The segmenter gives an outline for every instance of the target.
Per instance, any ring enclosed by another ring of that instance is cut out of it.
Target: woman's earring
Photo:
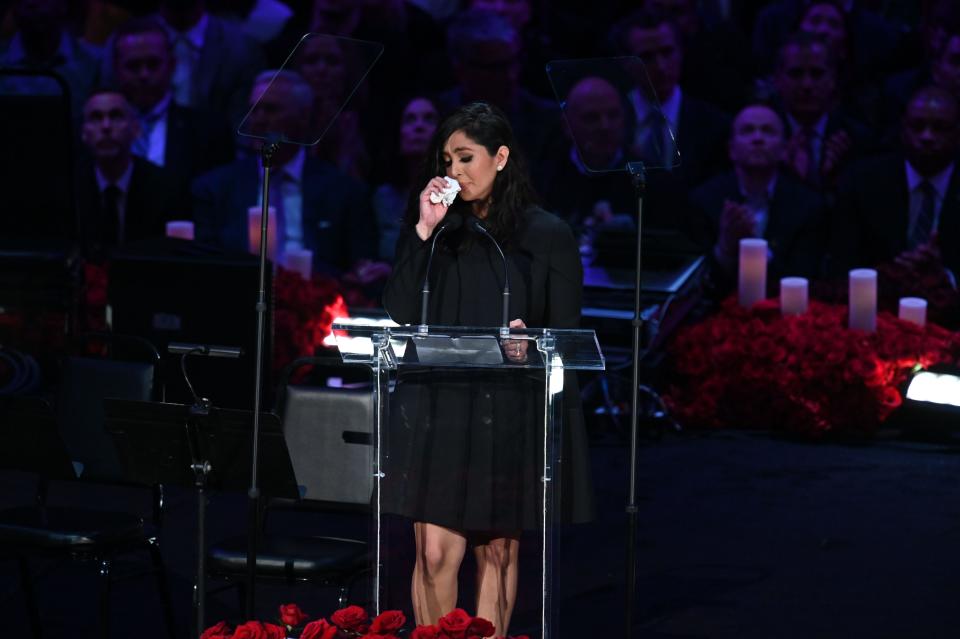
[[[497,171],[501,171],[503,169],[503,165],[497,165],[496,169]]]

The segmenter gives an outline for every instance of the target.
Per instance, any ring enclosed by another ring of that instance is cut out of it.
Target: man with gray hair
[[[270,185],[270,202],[275,210],[277,235],[275,253],[269,257],[281,266],[291,250],[308,249],[313,252],[315,270],[336,273],[350,269],[358,260],[376,257],[377,238],[370,200],[365,187],[323,160],[308,156],[301,145],[286,143],[280,145],[274,156]],[[258,157],[247,157],[203,175],[193,183],[193,197],[197,239],[231,250],[244,251],[248,249],[247,210],[261,204],[262,170]],[[307,143],[320,133],[310,130],[313,94],[303,77],[292,71],[265,71],[257,77],[250,96],[251,111],[241,131],[251,136],[281,135],[288,140]],[[248,137],[249,141],[259,147],[259,139]]]

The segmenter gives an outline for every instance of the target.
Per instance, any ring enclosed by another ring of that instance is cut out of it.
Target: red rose
[[[389,634],[403,627],[406,622],[406,618],[401,611],[393,610],[389,610],[383,612],[374,619],[370,627],[370,633],[380,633]]]
[[[484,638],[493,636],[495,632],[495,626],[489,621],[480,617],[476,617],[471,620],[469,627],[467,628],[466,635],[468,638],[479,637]]]
[[[425,626],[417,626],[410,635],[410,639],[441,639],[441,634],[439,628],[434,625],[429,625]]]
[[[285,639],[286,635],[284,629],[277,625],[268,623],[266,624],[256,621],[250,621],[237,627],[234,632],[231,639]]]
[[[308,619],[310,617],[302,611],[297,604],[282,604],[279,608],[280,621],[287,626],[294,627],[299,625]]]
[[[343,630],[361,632],[365,632],[367,627],[368,615],[362,607],[354,605],[343,609],[338,610],[331,615],[331,622]]]
[[[215,625],[205,630],[199,639],[228,639],[231,635],[231,631],[228,625],[225,621],[220,621]]]
[[[464,610],[457,608],[446,615],[440,618],[437,624],[442,632],[450,639],[465,639],[467,630],[471,624],[472,618]]]
[[[330,624],[324,619],[320,619],[311,622],[306,625],[300,635],[300,639],[334,639],[338,632],[338,628]]]

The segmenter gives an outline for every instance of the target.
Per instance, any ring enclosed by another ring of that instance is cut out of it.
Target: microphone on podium
[[[509,284],[509,275],[507,261],[504,253],[498,242],[479,219],[475,217],[471,217],[469,223],[472,228],[479,233],[487,238],[495,246],[501,257],[503,265],[504,279],[504,286],[502,294],[502,318],[501,335],[508,333],[509,323],[509,299],[510,295]]]
[[[430,294],[429,281],[431,272],[432,262],[436,247],[437,241],[441,234],[449,230],[455,230],[463,225],[463,218],[461,214],[456,212],[448,212],[434,233],[429,255],[421,293],[421,313],[420,332],[426,332],[429,298]]]

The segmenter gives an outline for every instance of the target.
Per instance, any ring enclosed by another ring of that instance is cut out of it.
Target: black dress
[[[540,484],[543,391],[542,372],[514,369],[507,371],[402,367],[390,406],[390,425],[386,435],[384,511],[462,531],[507,532],[536,529]],[[517,235],[504,245],[509,267],[511,293],[509,319],[521,318],[528,327],[575,328],[579,325],[582,288],[582,270],[576,241],[567,223],[536,207],[524,213]],[[496,327],[501,323],[502,259],[490,242],[464,225],[437,249],[432,268],[429,324]],[[565,377],[561,485],[561,513],[565,521],[585,521],[593,515],[585,432],[575,374],[568,372]],[[397,261],[384,293],[384,306],[397,323],[420,323],[420,295],[430,244],[421,240],[412,228],[405,227],[397,244]]]

